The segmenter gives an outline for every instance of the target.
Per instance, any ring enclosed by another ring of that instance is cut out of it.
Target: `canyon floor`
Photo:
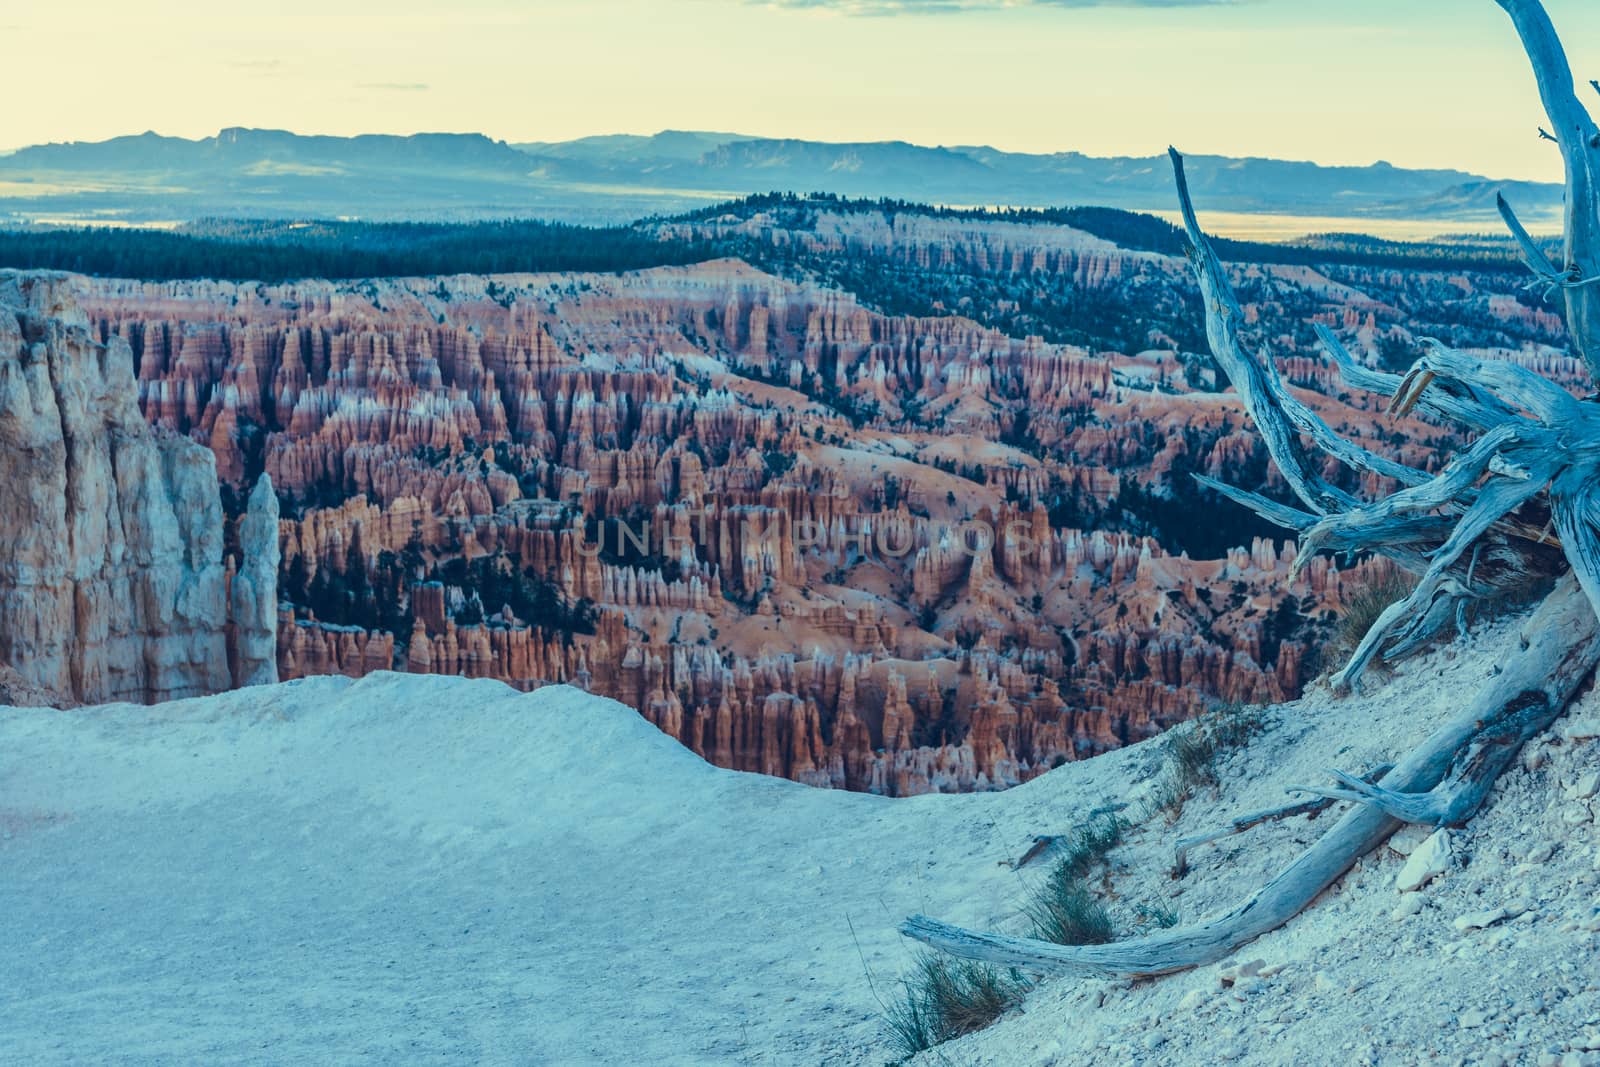
[[[894,926],[913,911],[974,925],[1020,929],[1016,906],[1043,864],[1012,870],[1034,834],[1063,832],[1100,804],[1142,800],[1162,766],[1160,739],[1063,766],[1005,793],[889,798],[827,790],[710,766],[624,706],[561,686],[523,694],[495,681],[378,673],[359,679],[320,677],[150,707],[113,705],[78,710],[0,709],[0,968],[0,1060],[14,1063],[347,1062],[884,1064],[896,1060],[881,1018],[914,954]],[[1600,700],[1589,696],[1504,778],[1484,814],[1452,839],[1458,864],[1425,887],[1417,913],[1397,919],[1396,851],[1374,852],[1305,914],[1222,964],[1151,982],[1049,978],[997,1026],[923,1054],[926,1064],[1253,1063],[1594,1062],[1600,1048],[1600,981],[1594,969],[1600,863],[1595,820]],[[1176,823],[1146,822],[1111,857],[1103,888],[1119,921],[1141,904],[1174,907],[1186,923],[1223,909],[1280,866],[1330,817],[1269,824],[1198,850],[1185,879],[1170,879],[1171,842],[1242,812],[1283,802],[1283,786],[1393,758],[1430,729],[1515,646],[1514,619],[1408,664],[1364,694],[1336,700],[1318,683],[1302,700],[1270,710],[1268,730],[1220,765],[1221,789],[1193,797]],[[1225,967],[1260,959],[1262,974],[1229,984]]]

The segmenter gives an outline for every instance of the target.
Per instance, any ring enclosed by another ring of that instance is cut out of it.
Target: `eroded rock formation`
[[[230,686],[226,629],[229,621],[223,514],[213,452],[186,437],[147,425],[140,411],[131,350],[123,338],[99,338],[77,302],[82,280],[62,275],[0,272],[0,483],[7,487],[6,506],[0,513],[0,664],[8,668],[9,688],[47,693],[51,702],[158,701],[219,691]],[[275,604],[275,558],[247,561],[268,604]]]
[[[281,560],[279,536],[279,505],[269,475],[261,475],[250,495],[247,508],[239,523],[240,554],[244,565],[232,574],[229,585],[230,603],[230,668],[234,687],[276,683],[278,679],[277,654],[278,605],[276,596],[277,576]]]
[[[1364,564],[1318,560],[1289,584],[1294,547],[1194,487],[1199,472],[1272,494],[1284,486],[1213,371],[1170,336],[1189,315],[1182,265],[1060,228],[978,220],[846,217],[822,211],[802,233],[769,218],[706,221],[695,229],[912,273],[904,284],[963,294],[961,314],[885,315],[845,291],[778,278],[734,260],[616,275],[517,275],[288,284],[94,282],[93,333],[132,361],[144,417],[211,448],[233,503],[264,471],[282,505],[276,661],[281,677],[394,669],[499,678],[521,688],[566,681],[617,698],[714,763],[826,785],[895,794],[1008,786],[1063,761],[1151,735],[1211,702],[1293,697],[1317,669],[1317,649]],[[1250,324],[1279,354],[1278,369],[1340,432],[1425,467],[1445,430],[1414,420],[1396,426],[1369,398],[1344,391],[1310,341],[1310,322],[1330,324],[1372,359],[1403,343],[1402,317],[1442,334],[1469,332],[1504,358],[1560,368],[1542,312],[1475,280],[1286,267],[1238,270]],[[1015,336],[974,320],[1015,324],[1062,291],[1083,296],[1089,312],[1149,311],[1147,320],[1112,323],[1134,352]],[[265,631],[259,566],[237,570],[233,601]],[[263,499],[242,518],[239,540],[262,544]],[[1378,490],[1330,468],[1350,489]]]

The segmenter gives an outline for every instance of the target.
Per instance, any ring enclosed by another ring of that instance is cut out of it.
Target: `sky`
[[[1535,132],[1542,118],[1533,84],[1508,19],[1491,0],[690,0],[279,0],[271,5],[215,0],[60,0],[0,8],[0,64],[11,87],[0,147],[143,132],[202,138],[230,125],[282,128],[304,133],[475,131],[514,142],[687,128],[836,141],[891,140],[1040,152],[1076,150],[1095,155],[1151,155],[1172,142],[1188,152],[1309,159],[1324,163],[1455,167],[1498,178],[1559,179],[1559,160]],[[1600,75],[1600,2],[1546,0],[1581,79]]]

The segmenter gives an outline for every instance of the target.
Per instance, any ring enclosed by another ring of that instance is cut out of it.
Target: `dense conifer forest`
[[[100,276],[164,280],[205,278],[273,283],[303,278],[350,278],[547,271],[609,272],[704,261],[720,253],[695,242],[663,242],[634,227],[588,227],[529,220],[463,223],[290,222],[286,221],[204,220],[177,231],[92,228],[34,228],[0,230],[0,267],[59,269]]]
[[[877,212],[1071,226],[1131,249],[1181,255],[1184,239],[1177,227],[1156,216],[1110,208],[1086,206],[1043,209],[941,207],[890,199],[849,199],[830,194],[768,193],[717,204],[668,220],[650,219],[631,226],[591,227],[532,220],[457,223],[206,219],[172,230],[32,226],[0,229],[0,267],[65,270],[94,275],[159,280],[204,278],[275,283],[304,277],[341,278],[542,271],[620,271],[695,262],[736,254],[763,265],[783,255],[747,240],[660,240],[650,224],[665,221],[695,222],[767,211],[788,227],[801,228],[816,211]],[[1419,243],[1390,241],[1354,234],[1328,234],[1281,243],[1216,240],[1222,258],[1239,262],[1394,267],[1414,270],[1503,272],[1521,270],[1509,240],[1477,238]],[[898,302],[907,310],[941,298],[923,281],[907,278],[900,283],[920,293]]]

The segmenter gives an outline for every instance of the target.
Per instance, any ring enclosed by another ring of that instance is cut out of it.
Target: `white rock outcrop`
[[[227,572],[224,566],[224,520],[213,453],[194,440],[150,429],[139,411],[130,347],[118,336],[102,344],[76,301],[78,280],[67,274],[0,272],[0,483],[8,490],[0,516],[0,664],[9,666],[23,684],[52,692],[60,702],[159,701],[220,691],[229,687]],[[275,582],[276,548],[274,536],[270,572],[262,573],[263,560],[244,560],[252,582]],[[253,597],[273,605],[276,592],[252,585]]]
[[[278,617],[276,591],[276,580],[281,557],[278,530],[279,508],[270,477],[263,472],[250,495],[246,511],[240,521],[239,540],[243,564],[231,580],[229,609],[231,640],[230,655],[233,683],[236,687],[276,683],[278,679],[276,656]]]
[[[1397,876],[1395,885],[1400,892],[1407,893],[1418,889],[1449,869],[1454,863],[1454,855],[1448,831],[1441,829],[1434,832],[1413,850]]]

